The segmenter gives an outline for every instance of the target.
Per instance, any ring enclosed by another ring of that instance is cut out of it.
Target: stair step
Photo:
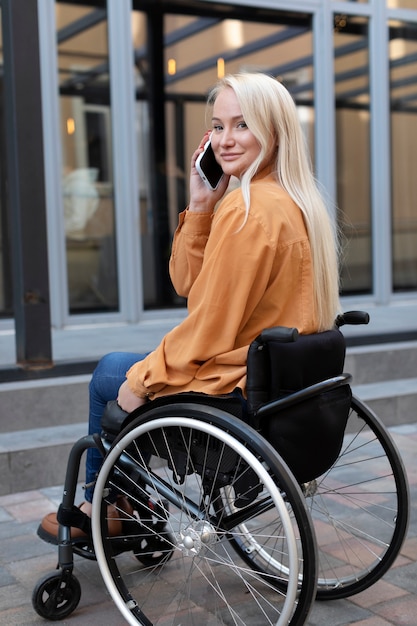
[[[352,384],[352,388],[355,395],[365,402],[382,399],[386,399],[395,396],[399,397],[413,395],[417,395],[417,378],[410,378],[408,379],[403,379],[393,380],[376,383],[370,383],[359,385]]]
[[[409,341],[386,344],[379,344],[371,346],[367,346],[351,347],[347,349],[345,364],[345,371],[352,373],[354,384],[358,385],[403,379],[407,379],[413,376],[417,371],[417,341]]]
[[[380,383],[372,383],[352,386],[353,392],[357,397],[365,402],[377,415],[387,427],[398,426],[404,424],[414,423],[416,419],[417,383],[417,378],[385,381]]]
[[[1,415],[5,417],[0,421],[0,433],[5,432],[16,431],[53,426],[86,422],[88,418],[88,385],[92,375],[73,376],[5,383],[0,384],[0,397]]]
[[[64,483],[67,459],[72,446],[78,439],[86,434],[88,424],[84,421],[79,423],[65,424],[34,428],[0,434],[0,470],[2,477],[0,484],[0,496]],[[353,393],[367,404],[382,420],[386,426],[393,427],[414,423],[416,419],[415,407],[417,396],[417,378],[413,378],[358,385],[352,385]],[[84,460],[81,464],[80,480],[84,479]]]
[[[0,453],[9,452],[36,450],[42,448],[74,442],[87,433],[87,424],[85,422],[77,424],[63,425],[39,428],[20,431],[16,431],[2,434],[0,440]]]
[[[0,496],[64,483],[68,455],[75,441],[86,434],[86,422],[77,424],[61,425],[0,434],[0,473],[2,477],[0,484]]]

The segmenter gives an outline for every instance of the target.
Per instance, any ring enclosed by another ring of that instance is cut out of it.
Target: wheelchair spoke
[[[193,410],[192,419],[182,416],[157,416],[145,422],[140,421],[120,437],[108,454],[98,478],[93,503],[93,536],[96,555],[108,590],[128,623],[168,625],[215,624],[245,624],[296,625],[308,614],[315,591],[315,544],[302,495],[290,476],[281,476],[274,464],[278,462],[272,450],[270,459],[267,449],[261,461],[257,450],[245,438],[245,430],[236,425],[238,437],[230,433],[230,418],[218,418],[223,428],[218,427],[209,420],[197,420]],[[146,567],[141,567],[108,536],[106,523],[100,512],[106,510],[107,494],[116,490],[127,495],[134,512],[124,524],[125,539]],[[288,480],[287,488],[292,494],[289,502],[281,493],[281,483]],[[155,566],[152,562],[154,541],[161,551],[155,550]],[[154,512],[147,511],[147,502],[154,502]],[[308,550],[311,558],[303,559]]]
[[[318,599],[332,599],[346,597],[364,590],[385,574],[399,552],[406,532],[408,520],[408,488],[402,462],[389,434],[373,413],[354,397],[342,449],[338,459],[326,474],[316,480],[314,487],[306,486],[306,501],[315,524],[319,551]]]

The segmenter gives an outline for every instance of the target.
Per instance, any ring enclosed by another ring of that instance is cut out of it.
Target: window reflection
[[[392,237],[393,259],[393,291],[402,291],[415,290],[417,286],[417,219],[415,205],[415,200],[417,193],[417,182],[415,174],[417,165],[416,149],[417,135],[417,25],[391,21],[389,52],[390,57],[391,115],[392,192]]]
[[[110,94],[108,67],[107,19],[105,9],[93,9],[69,3],[56,3],[61,124],[62,134],[63,196],[69,307],[71,313],[99,311],[114,311],[118,309],[118,293],[115,245],[115,222],[112,171],[111,123]]]
[[[336,109],[337,192],[337,203],[339,210],[339,224],[344,250],[341,278],[343,295],[354,293],[370,293],[372,289],[372,233],[370,187],[369,71],[368,48],[368,24],[365,18],[336,15],[334,22],[334,54]]]
[[[387,7],[390,8],[415,9],[416,9],[416,1],[414,0],[387,0]]]

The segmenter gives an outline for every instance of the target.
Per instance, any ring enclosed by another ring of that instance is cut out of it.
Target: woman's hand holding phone
[[[194,153],[191,160],[190,193],[190,199],[189,210],[203,213],[212,212],[216,204],[226,192],[229,182],[230,177],[218,172],[218,179],[215,184],[210,185],[205,182],[201,174],[202,168],[200,155],[207,154],[207,148],[205,149],[211,133],[207,130],[198,148]],[[211,150],[208,158],[211,160],[214,156]],[[200,156],[200,162],[197,170],[197,161]],[[207,181],[206,172],[202,172]],[[212,178],[212,184],[215,179]]]

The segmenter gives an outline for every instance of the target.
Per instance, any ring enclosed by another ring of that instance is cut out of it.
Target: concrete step
[[[88,386],[90,375],[0,384],[0,469],[2,477],[0,484],[0,495],[56,485],[64,482],[67,458],[72,445],[77,439],[86,434],[88,409]],[[345,370],[353,375],[353,392],[367,403],[381,418],[388,427],[416,422],[417,378],[412,377],[417,373],[417,342],[348,348]]]
[[[354,384],[357,385],[412,378],[417,374],[417,341],[402,342],[360,346],[354,347],[348,347],[345,362],[345,371],[352,373]]]
[[[386,426],[398,426],[404,424],[414,423],[417,418],[416,410],[417,394],[417,378],[410,378],[358,385],[352,385],[352,389],[354,394],[368,405],[380,418]]]
[[[71,447],[79,438],[87,433],[88,399],[88,385],[91,375],[77,376],[0,384],[0,470],[2,478],[0,482],[0,495],[4,495],[64,483],[67,460]]]
[[[88,433],[86,420],[80,423],[72,423],[14,431],[0,434],[0,471],[2,478],[0,482],[0,496],[64,483],[67,459],[72,445],[81,437]],[[417,378],[352,386],[354,394],[369,405],[387,426],[396,426],[416,422],[415,404],[417,400]],[[82,460],[80,480],[84,479],[84,465]]]
[[[0,384],[0,404],[1,408],[0,433],[76,423],[85,422],[88,414],[88,386],[91,376],[86,375],[51,378],[6,383]]]
[[[67,461],[72,445],[80,438],[86,434],[87,428],[85,421],[79,424],[59,425],[0,434],[0,470],[2,478],[0,482],[0,496],[64,483]],[[80,474],[82,481],[84,476]]]

